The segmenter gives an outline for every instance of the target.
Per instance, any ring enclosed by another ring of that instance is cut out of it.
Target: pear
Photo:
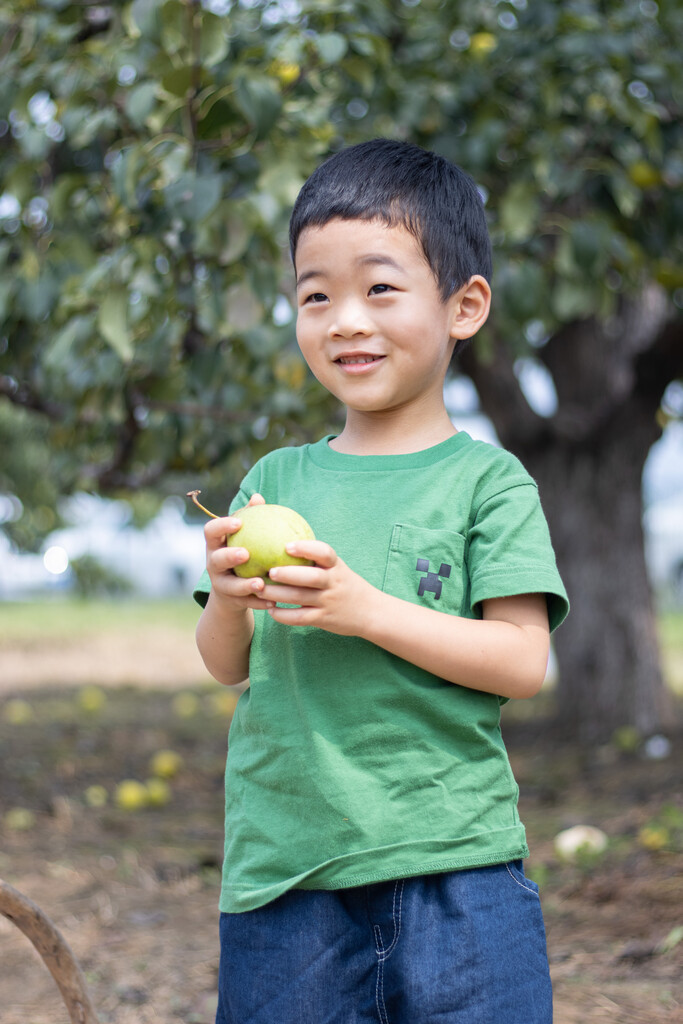
[[[275,504],[248,505],[233,514],[243,522],[240,530],[228,537],[227,545],[243,547],[249,552],[249,561],[234,567],[235,574],[244,578],[260,577],[265,578],[274,566],[312,565],[311,560],[290,556],[284,548],[290,541],[316,539],[313,530],[303,517],[291,508]],[[200,492],[194,491],[188,495],[209,516],[217,518],[197,501],[196,495]]]

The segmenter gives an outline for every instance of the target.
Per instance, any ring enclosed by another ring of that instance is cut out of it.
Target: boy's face
[[[320,227],[307,227],[300,236],[296,252],[297,288],[297,338],[304,358],[319,381],[351,410],[370,414],[426,406],[434,399],[442,405],[443,383],[457,333],[453,328],[458,316],[461,291],[443,303],[434,276],[414,236],[403,226],[391,227],[380,221],[334,219]]]

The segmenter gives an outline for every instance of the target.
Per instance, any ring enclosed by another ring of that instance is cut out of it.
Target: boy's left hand
[[[314,626],[339,635],[362,636],[368,617],[375,588],[347,566],[330,545],[321,541],[295,541],[285,547],[289,554],[314,561],[315,566],[281,566],[270,571],[270,579],[278,582],[269,584],[267,578],[265,588],[259,596],[265,601],[279,602],[299,606],[292,608],[276,607],[268,610],[273,619],[283,624],[298,626]]]

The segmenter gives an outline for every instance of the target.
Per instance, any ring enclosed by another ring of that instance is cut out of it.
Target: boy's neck
[[[330,442],[330,447],[341,454],[360,455],[403,455],[425,450],[443,442],[458,432],[444,407],[439,414],[407,424],[403,416],[388,413],[367,415],[347,408],[346,423],[341,433]]]

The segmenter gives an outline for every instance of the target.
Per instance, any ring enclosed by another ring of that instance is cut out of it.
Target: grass
[[[163,600],[135,598],[84,600],[75,598],[57,598],[26,602],[9,602],[0,604],[0,649],[56,637],[67,639],[99,632],[122,632],[128,629],[143,630],[166,625],[193,635],[200,610],[189,596],[185,598]],[[662,648],[663,667],[667,683],[676,694],[683,696],[683,610],[661,612],[658,618],[658,631]]]
[[[663,670],[668,685],[675,694],[683,697],[683,610],[663,612],[658,619],[658,630],[662,653]]]
[[[67,638],[85,634],[106,631],[117,632],[132,628],[137,630],[162,625],[193,633],[200,611],[189,595],[187,599],[159,600],[136,598],[86,600],[69,598],[0,604],[0,648],[52,637]]]

